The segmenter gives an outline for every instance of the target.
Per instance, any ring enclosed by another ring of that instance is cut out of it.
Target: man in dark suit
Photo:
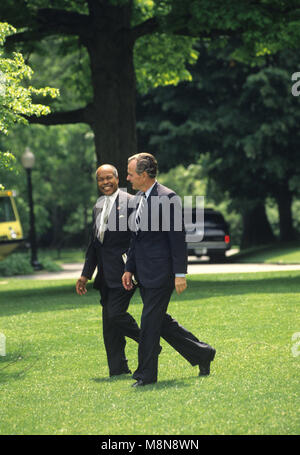
[[[133,197],[117,188],[119,183],[117,169],[110,165],[102,165],[96,172],[98,188],[103,195],[98,200],[93,211],[93,226],[91,238],[86,254],[85,263],[81,275],[76,284],[76,292],[80,295],[86,294],[86,282],[93,277],[94,270],[98,268],[93,287],[100,290],[102,310],[103,336],[106,350],[110,376],[131,373],[128,367],[125,354],[126,336],[131,338],[137,342],[139,341],[140,330],[135,320],[127,311],[131,297],[135,291],[134,285],[129,292],[123,288],[121,279],[124,271],[124,262],[122,255],[127,253],[130,240],[130,231],[128,227],[128,218],[131,212],[127,202]]]
[[[138,354],[138,367],[132,376],[137,381],[132,385],[136,387],[157,382],[159,345],[160,335],[193,366],[199,365],[199,376],[210,374],[210,364],[215,355],[215,349],[201,341],[183,327],[166,312],[174,287],[179,295],[186,289],[187,257],[187,251],[185,239],[185,232],[182,220],[182,209],[180,200],[174,191],[156,182],[157,168],[157,161],[151,154],[143,153],[130,157],[128,161],[128,175],[127,180],[131,182],[133,188],[141,191],[135,196],[140,198],[140,204],[137,209],[135,218],[136,230],[131,236],[131,241],[124,273],[122,280],[124,288],[130,292],[133,286],[132,281],[133,273],[139,282],[141,296],[143,301],[143,309],[141,319],[141,330]]]

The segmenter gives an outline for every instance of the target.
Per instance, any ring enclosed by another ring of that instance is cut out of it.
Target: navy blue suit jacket
[[[187,248],[185,240],[185,231],[183,221],[181,202],[174,191],[156,182],[147,200],[146,209],[143,209],[143,215],[147,217],[144,228],[149,230],[142,230],[131,234],[131,238],[125,270],[134,274],[140,284],[146,288],[156,288],[173,286],[176,273],[187,273]],[[178,223],[178,217],[181,217],[181,223]],[[140,196],[140,191],[136,196]]]
[[[101,216],[101,212],[103,208],[103,202],[101,205],[101,198],[103,201],[103,196],[98,199],[93,211],[93,226],[90,241],[87,249],[84,266],[81,275],[91,279],[96,268],[98,266],[97,274],[94,281],[94,288],[100,289],[101,280],[104,280],[107,286],[112,288],[123,287],[122,282],[122,276],[124,272],[124,262],[122,258],[122,254],[127,252],[130,242],[131,232],[128,228],[128,221],[132,209],[128,206],[128,202],[133,196],[120,190],[109,216],[108,223],[108,229],[105,233],[103,243],[100,242],[97,237],[97,225],[96,220]]]

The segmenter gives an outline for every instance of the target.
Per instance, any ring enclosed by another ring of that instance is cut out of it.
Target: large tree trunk
[[[243,217],[243,231],[241,244],[241,248],[248,248],[253,246],[257,246],[271,243],[275,241],[275,238],[268,220],[266,214],[264,203],[260,202],[255,203],[257,204],[252,204],[249,208],[245,208],[242,215]]]
[[[290,241],[295,240],[296,234],[293,226],[292,211],[292,194],[289,190],[287,185],[280,187],[276,197],[279,213],[280,237],[280,241]]]
[[[137,153],[135,105],[135,95],[136,87],[133,60],[133,53],[134,41],[130,32],[130,11],[125,8],[114,8],[108,5],[106,13],[111,20],[107,20],[107,27],[99,29],[95,26],[93,36],[84,43],[87,47],[91,63],[91,72],[94,95],[93,105],[94,117],[91,124],[95,137],[95,145],[98,165],[106,163],[113,164],[119,170],[120,187],[127,187],[126,177],[127,173],[127,160],[130,155]]]

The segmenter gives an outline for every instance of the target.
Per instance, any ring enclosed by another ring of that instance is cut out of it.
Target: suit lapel
[[[117,208],[118,218],[123,215],[127,212],[127,193],[120,191],[116,201],[117,203]]]
[[[156,182],[151,191],[147,199],[147,203],[148,219],[147,218],[148,231],[151,231],[151,198],[154,197],[158,196],[158,182]],[[142,236],[141,237],[147,233],[147,231],[144,231],[142,230],[138,232],[138,236]],[[137,195],[143,194],[142,193],[142,192],[137,193]]]
[[[127,230],[127,216],[128,200],[127,193],[123,192],[120,190],[118,195],[111,209],[108,221],[108,228],[105,234],[104,238],[105,240],[105,236],[109,236],[110,232],[123,231]]]

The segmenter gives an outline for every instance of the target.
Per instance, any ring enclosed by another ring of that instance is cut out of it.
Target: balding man
[[[86,254],[85,263],[81,275],[76,284],[76,292],[80,295],[86,294],[86,282],[92,277],[97,266],[98,270],[94,283],[94,288],[99,289],[101,298],[100,302],[102,307],[103,336],[107,357],[110,376],[132,373],[128,367],[125,354],[126,336],[138,342],[140,331],[136,321],[127,311],[131,297],[135,291],[135,287],[129,292],[122,287],[122,275],[124,271],[124,262],[122,255],[127,252],[130,240],[130,231],[128,227],[129,212],[128,201],[132,196],[120,190],[118,186],[119,182],[117,169],[113,166],[107,164],[99,167],[96,173],[98,187],[103,196],[98,199],[93,211],[93,226],[91,238]]]

